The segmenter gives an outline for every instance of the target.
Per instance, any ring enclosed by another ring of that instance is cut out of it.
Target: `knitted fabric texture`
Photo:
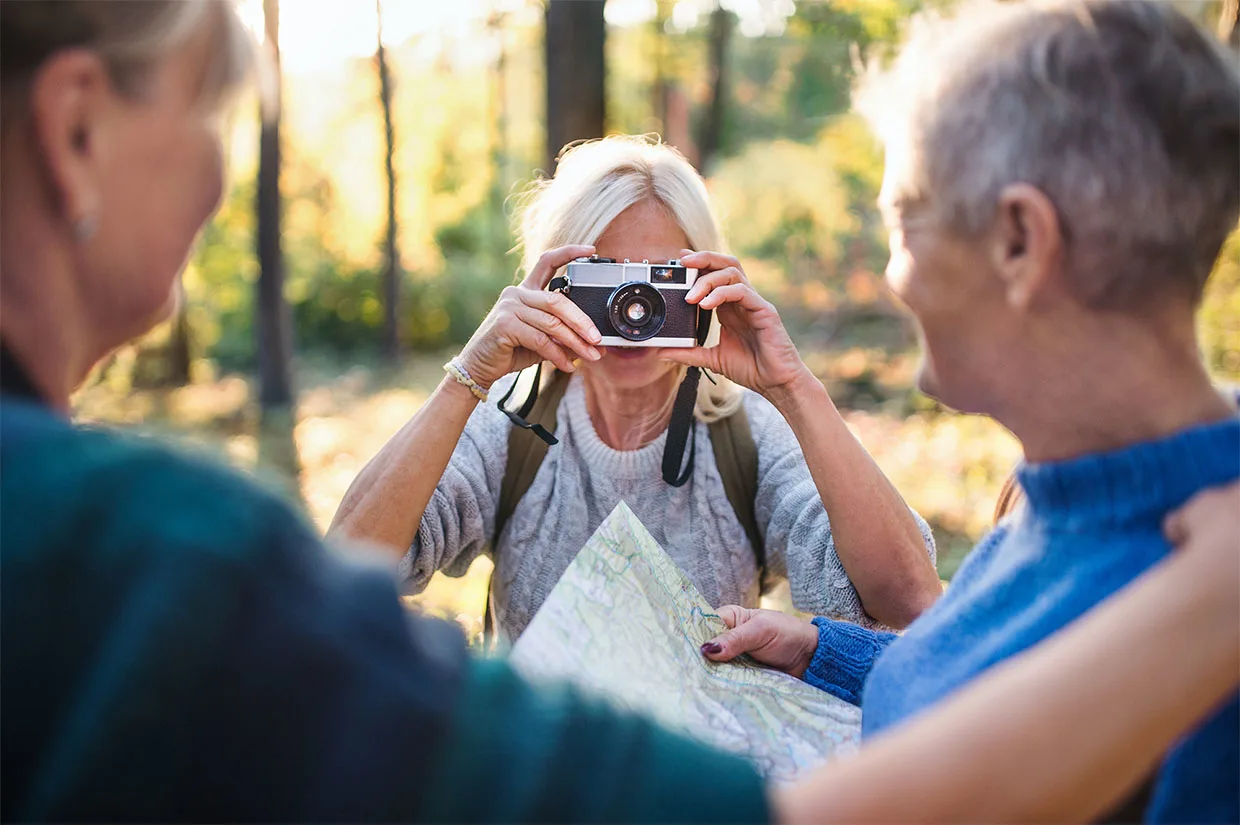
[[[963,563],[943,597],[899,638],[833,622],[819,622],[819,645],[805,679],[844,698],[858,690],[859,673],[869,669],[862,694],[864,736],[892,727],[943,700],[991,667],[1031,647],[1072,622],[1166,556],[1170,549],[1160,531],[1163,517],[1202,489],[1234,481],[1240,474],[1240,419],[1230,419],[1117,450],[1059,462],[1023,466],[1018,475],[1028,503],[986,537]],[[1146,816],[1150,822],[1240,822],[1240,706],[1233,698],[1214,717],[1166,756]]]
[[[551,447],[528,491],[516,507],[499,541],[498,553],[492,553],[495,516],[506,463],[510,421],[491,403],[474,412],[424,513],[418,535],[400,567],[407,592],[421,592],[438,569],[451,576],[462,576],[480,554],[497,560],[493,581],[497,629],[511,641],[524,630],[578,551],[616,505],[623,500],[712,605],[733,603],[756,607],[760,593],[756,556],[727,498],[713,454],[707,425],[695,421],[697,443],[694,474],[682,488],[672,488],[661,480],[661,463],[667,432],[639,450],[615,451],[599,438],[588,414],[582,378],[574,376],[557,411],[559,445]],[[744,400],[759,458],[759,481],[754,516],[765,543],[768,585],[787,577],[796,609],[872,625],[836,553],[829,520],[794,434],[779,412],[757,393],[747,392]],[[916,517],[932,561],[935,547],[928,525]],[[500,397],[508,386],[503,382],[492,389]]]

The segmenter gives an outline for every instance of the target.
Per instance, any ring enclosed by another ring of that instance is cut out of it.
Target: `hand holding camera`
[[[506,287],[495,305],[461,352],[460,359],[474,381],[486,389],[505,375],[547,359],[564,372],[574,372],[574,358],[596,361],[603,355],[597,347],[603,340],[594,322],[565,296],[544,289],[557,270],[575,259],[593,254],[594,247],[586,245],[569,245],[545,252],[520,285]]]
[[[803,363],[774,306],[755,291],[736,258],[712,252],[692,252],[685,250],[679,262],[698,271],[694,284],[685,297],[686,302],[702,310],[715,310],[721,327],[719,345],[688,349],[670,348],[661,350],[660,355],[668,360],[717,372],[763,395],[777,405],[794,395],[791,391],[796,381],[809,379],[816,381]]]

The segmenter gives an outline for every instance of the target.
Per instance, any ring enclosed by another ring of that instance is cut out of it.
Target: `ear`
[[[54,55],[39,69],[30,89],[29,111],[36,151],[66,225],[72,227],[80,221],[96,219],[101,208],[101,191],[98,173],[104,141],[103,124],[112,88],[106,66],[98,56],[84,49],[70,49]]]
[[[1014,309],[1025,310],[1055,277],[1061,260],[1062,236],[1057,212],[1047,196],[1033,185],[1019,183],[1005,186],[999,195],[992,250],[993,263],[1004,284],[1006,300]]]

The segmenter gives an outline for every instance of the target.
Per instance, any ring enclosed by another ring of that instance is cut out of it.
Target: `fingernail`
[[[597,349],[591,348],[589,351],[590,358],[593,360],[599,360],[601,357],[601,353]]]
[[[702,645],[700,649],[703,654],[710,655],[716,655],[722,652],[723,647],[719,644],[714,642],[709,642]]]
[[[596,330],[591,330],[589,336],[591,342],[596,343],[601,342],[602,335]]]

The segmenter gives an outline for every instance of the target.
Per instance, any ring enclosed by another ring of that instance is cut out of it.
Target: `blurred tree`
[[[183,290],[181,290],[176,312],[172,322],[168,352],[168,381],[171,385],[182,386],[189,383],[192,357],[187,305]]]
[[[257,249],[260,268],[257,293],[258,368],[260,383],[260,402],[264,416],[278,410],[288,410],[292,405],[291,354],[292,345],[290,317],[284,295],[284,263],[281,245],[280,136],[281,99],[278,37],[279,29],[279,0],[263,0],[265,41],[270,51],[275,79],[274,87],[261,128],[257,199]]]
[[[710,15],[708,42],[708,60],[709,96],[706,104],[698,139],[698,166],[704,172],[710,170],[721,146],[728,91],[727,81],[729,44],[734,26],[734,16],[720,1]]]
[[[393,162],[394,148],[394,137],[392,113],[392,82],[383,39],[382,0],[375,0],[377,27],[377,46],[375,58],[379,76],[380,100],[384,121],[385,143],[385,169],[387,188],[387,219],[382,287],[384,306],[384,325],[382,351],[385,358],[394,361],[400,352],[400,334],[399,330],[401,269],[397,240],[397,181]]]
[[[658,131],[665,133],[668,121],[669,91],[669,80],[668,51],[671,46],[667,32],[668,23],[674,3],[669,0],[654,0],[654,15],[650,23],[653,35],[651,42],[653,47],[651,58],[654,69],[653,81],[651,85],[651,105],[654,116],[659,125]]]
[[[546,115],[546,171],[553,172],[556,157],[564,146],[573,141],[603,136],[605,117],[605,33],[604,0],[548,0],[545,16]]]

